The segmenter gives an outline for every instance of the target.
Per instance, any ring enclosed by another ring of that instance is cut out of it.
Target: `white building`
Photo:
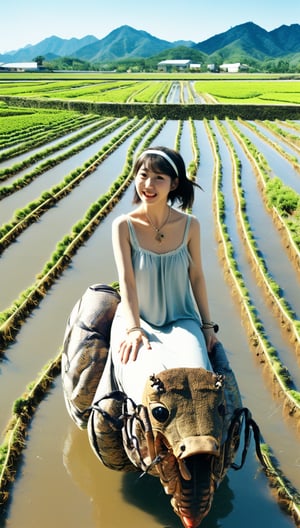
[[[248,68],[248,66],[244,64],[238,63],[227,63],[229,64],[224,64],[220,65],[220,70],[230,73],[237,73],[241,71],[246,71]]]
[[[165,60],[158,63],[158,69],[159,71],[163,71],[165,72],[173,70],[186,71],[190,69],[191,60],[181,59],[183,60],[176,59],[172,59],[174,60]]]
[[[201,64],[199,63],[190,63],[189,67],[190,69],[191,70],[196,71],[200,71],[201,69]]]
[[[20,62],[4,63],[0,63],[0,70],[5,71],[15,72],[36,71],[38,70],[38,66],[37,62]]]

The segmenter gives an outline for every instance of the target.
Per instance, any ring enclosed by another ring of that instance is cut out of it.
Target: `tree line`
[[[167,51],[162,58],[162,55],[148,58],[126,58],[113,61],[108,61],[96,63],[87,61],[72,57],[59,57],[50,61],[46,60],[44,56],[38,56],[33,59],[37,63],[39,67],[50,71],[57,70],[80,71],[114,71],[118,73],[133,72],[131,73],[153,72],[157,72],[158,61],[166,59],[173,58],[174,50],[172,50],[172,58]],[[220,65],[225,62],[239,62],[248,66],[247,73],[288,73],[295,74],[300,73],[300,62],[295,63],[283,58],[279,59],[267,59],[263,61],[259,61],[255,59],[249,59],[249,56],[243,57],[237,57],[235,61],[226,60],[222,55],[217,53],[214,59],[214,73],[220,72]],[[203,53],[197,57],[198,52],[194,52],[189,48],[179,47],[181,48],[175,48],[177,51],[176,59],[186,59],[197,60],[200,65],[200,73],[207,73],[209,65],[207,60],[203,60]],[[176,73],[176,67],[172,70]],[[191,69],[191,76],[193,72]]]

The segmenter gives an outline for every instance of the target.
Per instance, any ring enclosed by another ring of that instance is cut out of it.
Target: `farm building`
[[[190,69],[190,70],[195,71],[200,71],[201,69],[201,64],[199,63],[192,63],[189,65]]]
[[[192,60],[184,59],[180,60],[174,59],[170,60],[164,60],[158,63],[158,70],[166,72],[171,70],[186,71],[190,69],[191,61]]]
[[[241,71],[246,71],[248,68],[248,66],[244,64],[238,63],[227,63],[229,64],[224,64],[220,65],[220,70],[230,73],[237,73]]]
[[[31,71],[36,71],[38,70],[38,66],[37,62],[13,62],[11,63],[0,63],[0,71],[20,72]]]

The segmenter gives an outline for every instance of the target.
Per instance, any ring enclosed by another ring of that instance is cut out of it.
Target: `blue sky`
[[[74,37],[80,38],[89,34],[101,39],[119,26],[126,24],[140,30],[144,30],[159,38],[170,41],[183,39],[198,42],[225,31],[236,25],[251,21],[269,31],[285,24],[300,23],[300,0],[217,0],[152,0],[144,2],[140,0],[84,0],[80,2],[72,0],[2,0],[1,11],[0,53],[20,48],[30,44],[35,44],[47,37],[54,35],[67,39]]]

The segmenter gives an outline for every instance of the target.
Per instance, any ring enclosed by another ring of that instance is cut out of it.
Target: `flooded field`
[[[158,480],[148,475],[140,479],[138,474],[120,474],[103,467],[92,452],[85,431],[78,430],[69,417],[64,404],[60,376],[57,375],[45,398],[39,404],[28,429],[25,448],[18,464],[14,482],[0,515],[0,526],[12,528],[83,528],[177,528],[181,527]],[[213,318],[220,324],[220,336],[238,381],[244,405],[250,409],[261,430],[264,441],[270,446],[282,472],[296,490],[300,490],[300,437],[297,419],[289,415],[266,366],[253,349],[238,296],[228,279],[228,274],[221,254],[214,203],[215,197],[216,160],[205,122],[194,121],[196,141],[200,154],[197,180],[205,191],[197,193],[193,211],[201,223],[203,257]],[[13,341],[4,349],[0,365],[1,431],[5,429],[11,417],[13,405],[48,362],[59,354],[67,318],[73,306],[89,285],[97,283],[109,284],[116,279],[111,243],[111,224],[114,218],[132,208],[133,184],[131,184],[73,256],[69,263],[19,329]],[[70,192],[42,214],[3,249],[0,261],[0,310],[4,311],[28,288],[33,284],[58,244],[97,199],[104,194],[122,172],[128,151],[135,140],[140,149],[155,126],[143,135],[146,124],[141,121],[136,129]],[[251,442],[245,467],[240,471],[230,470],[216,494],[211,512],[202,524],[203,528],[264,527],[288,528],[295,526],[292,517],[282,510],[256,457],[253,443]],[[234,256],[267,337],[290,374],[295,392],[300,389],[299,357],[294,343],[286,335],[256,275],[240,230],[233,179],[233,164],[228,145],[216,122],[210,121],[210,126],[215,136],[222,165],[222,189],[225,199],[225,222],[234,250]],[[241,178],[250,226],[269,271],[292,310],[296,320],[300,320],[300,282],[299,271],[286,251],[280,234],[264,204],[253,166],[229,124],[224,123],[241,163]],[[46,171],[31,182],[1,200],[0,223],[7,224],[16,210],[24,207],[60,181],[72,170],[80,166],[129,124],[125,122],[97,142]],[[235,123],[257,146],[270,165],[272,171],[299,194],[300,175],[294,165],[243,123]],[[152,140],[152,144],[174,147],[180,126],[180,150],[188,166],[194,157],[190,123],[168,120]],[[291,146],[294,156],[298,156],[297,150]],[[173,98],[179,89],[175,84]]]

